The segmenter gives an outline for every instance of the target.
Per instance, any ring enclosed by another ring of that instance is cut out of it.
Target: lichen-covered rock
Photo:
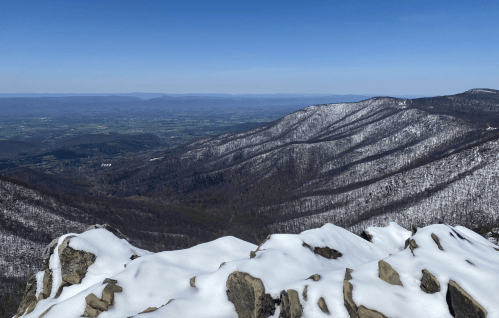
[[[317,304],[318,304],[319,307],[324,313],[329,314],[330,314],[328,307],[323,297],[320,297],[320,298]]]
[[[228,298],[234,305],[239,318],[265,318],[274,314],[275,310],[275,303],[271,296],[265,293],[265,288],[261,280],[243,272],[235,271],[229,275],[226,284]]]
[[[425,292],[426,293],[432,294],[440,291],[440,285],[437,279],[430,272],[425,269],[422,270],[423,275],[420,286],[421,290]]]
[[[62,282],[56,295],[57,298],[62,291],[63,287],[79,284],[85,276],[89,267],[96,261],[96,257],[93,253],[73,249],[68,245],[73,236],[67,236],[59,246],[58,251],[61,264]]]
[[[361,305],[358,310],[358,317],[361,318],[388,318],[376,310],[369,309]]]
[[[454,281],[450,279],[448,286],[447,297],[447,301],[451,314],[456,318],[483,318],[487,317],[487,311],[470,295],[459,285]]]
[[[394,285],[398,285],[403,286],[402,282],[401,282],[399,274],[394,270],[392,266],[385,261],[381,259],[378,263],[379,273],[379,278],[388,283]]]
[[[300,303],[298,292],[292,289],[288,289],[287,291],[282,290],[280,297],[280,311],[279,318],[300,318],[303,313],[303,309]]]
[[[37,303],[36,293],[37,285],[36,275],[32,275],[28,280],[26,288],[20,305],[15,316],[16,318],[22,315],[31,313],[34,309]]]
[[[314,249],[314,253],[319,255],[328,259],[336,259],[342,256],[342,253],[334,249],[332,249],[327,246],[325,247],[315,247]]]

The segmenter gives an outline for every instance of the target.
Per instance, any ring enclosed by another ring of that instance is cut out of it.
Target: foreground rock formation
[[[490,318],[499,317],[499,276],[497,270],[499,263],[499,248],[491,242],[466,228],[443,225],[433,225],[408,231],[395,224],[382,228],[370,227],[360,237],[331,224],[299,234],[274,234],[258,247],[232,237],[226,237],[185,250],[163,252],[154,254],[132,247],[118,231],[104,227],[95,227],[81,234],[67,234],[53,241],[43,252],[43,266],[39,272],[29,279],[24,297],[16,317],[76,318],[81,317],[135,317],[139,318],[180,317],[298,318],[315,317],[372,318],[418,317],[431,318]]]

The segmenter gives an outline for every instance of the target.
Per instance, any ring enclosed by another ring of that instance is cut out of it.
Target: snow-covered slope
[[[92,229],[83,233],[62,236],[44,251],[47,266],[30,280],[19,314],[24,317],[66,318],[86,316],[95,317],[267,317],[393,317],[439,317],[499,317],[499,276],[496,269],[499,264],[499,248],[477,234],[463,227],[453,227],[446,225],[432,225],[410,232],[391,222],[387,227],[367,229],[363,235],[365,239],[332,224],[298,234],[274,234],[258,247],[233,237],[225,237],[184,250],[153,253],[138,249],[103,228]]]

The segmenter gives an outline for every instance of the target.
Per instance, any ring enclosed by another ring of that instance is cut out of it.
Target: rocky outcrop
[[[450,279],[448,286],[447,297],[447,303],[449,307],[450,312],[453,317],[460,318],[483,318],[487,317],[487,311],[470,295],[459,285],[454,281]]]
[[[319,255],[328,259],[336,259],[342,256],[342,253],[334,249],[332,249],[326,246],[327,247],[315,247],[314,249],[314,253]]]
[[[195,276],[191,278],[189,282],[191,287],[196,288],[195,282],[196,276]]]
[[[440,284],[436,278],[430,272],[425,269],[422,270],[423,275],[420,286],[421,290],[425,292],[426,293],[432,294],[440,291]]]
[[[299,318],[303,315],[303,310],[299,297],[298,292],[292,289],[288,289],[287,291],[282,290],[280,297],[280,311],[279,318]]]
[[[112,279],[106,278],[102,284],[107,284],[102,293],[102,296],[100,300],[95,294],[89,294],[85,299],[87,305],[84,312],[83,317],[97,317],[101,313],[108,310],[110,306],[114,304],[114,294],[118,292],[122,292],[123,290],[121,286],[117,285],[117,281]]]
[[[18,317],[25,314],[28,314],[33,311],[39,301],[50,297],[52,289],[52,272],[49,268],[49,262],[52,255],[58,243],[58,239],[54,239],[43,249],[42,254],[42,271],[44,271],[43,279],[42,284],[42,289],[39,295],[36,299],[37,285],[37,280],[36,275],[31,276],[28,281],[22,300],[15,317]]]
[[[275,302],[270,295],[265,293],[265,288],[261,280],[243,272],[235,271],[229,275],[226,284],[228,298],[234,305],[239,318],[265,318],[274,314],[275,310]]]
[[[403,286],[402,281],[401,283],[400,277],[397,271],[395,271],[391,265],[385,261],[381,259],[378,263],[379,273],[379,278],[388,283],[394,285],[398,285]]]
[[[62,282],[55,296],[57,298],[62,292],[63,288],[69,286],[80,283],[85,276],[89,267],[96,261],[96,257],[93,253],[73,249],[68,245],[73,236],[67,236],[64,240],[58,247],[59,257],[61,264]]]
[[[16,318],[22,315],[31,313],[34,309],[37,303],[36,292],[37,287],[37,283],[36,276],[34,275],[29,278],[23,297],[22,301],[15,316],[15,318]]]

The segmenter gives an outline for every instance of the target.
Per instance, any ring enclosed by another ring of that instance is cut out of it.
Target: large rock
[[[298,292],[292,289],[288,289],[287,291],[282,290],[280,297],[280,311],[279,318],[300,318],[303,313],[303,309],[300,303]]]
[[[401,282],[399,274],[394,270],[392,266],[385,261],[381,259],[378,263],[379,273],[379,278],[388,283],[394,285],[398,285],[403,286],[402,282]]]
[[[459,285],[454,281],[450,279],[448,286],[447,297],[447,301],[451,314],[456,318],[485,318],[488,314],[486,310],[470,295]]]
[[[75,236],[67,236],[64,240],[58,247],[59,257],[61,263],[62,281],[56,294],[56,298],[60,295],[64,287],[80,283],[85,276],[89,267],[96,261],[96,257],[93,253],[73,249],[69,245],[70,239]]]
[[[270,295],[265,293],[265,288],[261,280],[243,272],[235,271],[229,275],[226,284],[228,298],[234,305],[239,318],[265,318],[274,314],[275,310],[275,302]]]
[[[440,285],[437,279],[430,272],[425,269],[422,270],[423,275],[420,286],[421,290],[425,292],[426,293],[432,294],[440,291]]]

